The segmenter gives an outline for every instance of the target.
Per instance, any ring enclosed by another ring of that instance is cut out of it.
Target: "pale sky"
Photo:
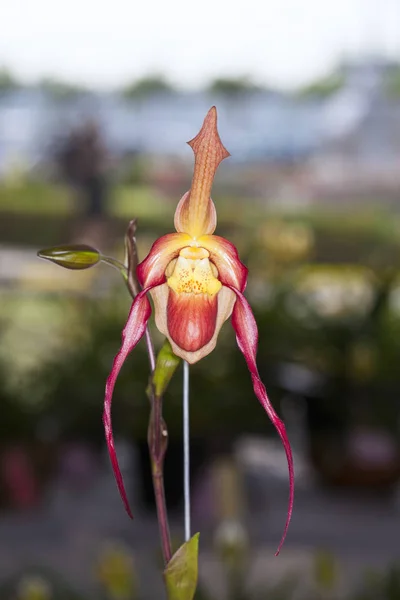
[[[187,87],[198,87],[217,75],[233,76],[247,74],[261,83],[288,87],[325,73],[345,55],[356,55],[369,50],[379,50],[400,59],[400,2],[396,0],[110,0],[2,0],[0,14],[0,63],[24,79],[31,80],[44,76],[55,76],[98,87],[117,86],[151,72],[162,72],[176,84]]]

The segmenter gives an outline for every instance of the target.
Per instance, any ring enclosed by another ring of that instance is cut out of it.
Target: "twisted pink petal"
[[[151,288],[149,287],[140,292],[134,300],[130,311],[128,319],[122,334],[122,345],[114,360],[111,372],[107,380],[106,385],[103,418],[103,422],[105,430],[105,434],[108,450],[117,485],[126,510],[129,516],[133,518],[122,477],[117,458],[114,443],[111,418],[111,412],[112,398],[116,380],[124,362],[129,354],[141,339],[144,334],[148,320],[151,314],[151,306],[146,294]]]
[[[244,356],[251,374],[255,394],[275,427],[282,441],[285,451],[288,465],[289,475],[289,500],[288,511],[284,531],[275,556],[279,554],[285,539],[292,514],[294,499],[294,472],[292,452],[284,424],[275,411],[267,395],[265,387],[260,378],[256,362],[256,357],[258,342],[258,331],[256,322],[249,304],[243,294],[233,287],[227,286],[236,294],[237,298],[232,315],[232,323],[236,333],[236,337],[239,348]]]

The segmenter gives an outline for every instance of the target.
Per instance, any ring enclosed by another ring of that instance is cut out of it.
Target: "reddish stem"
[[[151,373],[150,382],[147,392],[151,407],[151,412],[148,431],[148,441],[151,463],[152,475],[155,499],[164,561],[167,565],[172,556],[172,552],[168,518],[165,498],[163,468],[168,439],[167,427],[162,417],[162,397],[156,396],[151,382],[156,364],[154,347],[149,329],[147,327],[145,333]],[[136,274],[138,259],[135,236],[136,230],[136,220],[132,220],[129,225],[125,240],[126,244],[128,264],[128,277],[127,286],[133,299],[141,290]]]
[[[152,474],[159,528],[164,560],[166,566],[172,557],[172,551],[165,496],[163,471],[165,454],[167,449],[168,437],[167,429],[164,421],[162,417],[162,398],[157,396],[152,391],[152,408],[149,425],[148,436],[148,442],[151,460]]]

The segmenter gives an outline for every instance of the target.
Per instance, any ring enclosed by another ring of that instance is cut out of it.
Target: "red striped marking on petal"
[[[191,188],[178,205],[175,217],[175,224],[177,231],[184,231],[194,237],[213,232],[216,226],[216,211],[210,196],[215,173],[221,161],[231,155],[222,144],[217,127],[217,112],[215,106],[208,111],[200,131],[193,139],[188,142],[193,150],[195,157],[194,171]]]
[[[282,537],[275,555],[278,555],[285,540],[292,514],[294,499],[294,470],[292,452],[283,421],[279,418],[272,405],[267,395],[265,387],[260,378],[256,362],[256,358],[258,342],[258,330],[256,322],[250,306],[241,292],[230,286],[227,286],[235,292],[237,298],[232,315],[232,323],[236,333],[236,337],[239,348],[243,354],[251,374],[255,394],[275,427],[282,441],[285,451],[288,465],[289,475],[289,501],[287,517]]]
[[[207,344],[198,350],[191,352],[185,351],[175,343],[170,334],[168,326],[167,315],[167,309],[169,293],[170,289],[166,283],[152,289],[150,293],[154,301],[155,319],[156,325],[160,332],[164,334],[169,339],[174,353],[191,364],[194,364],[212,352],[216,345],[219,332],[224,323],[231,315],[236,298],[235,294],[228,288],[223,286],[217,295],[217,313],[215,327],[213,336]]]
[[[177,232],[187,232],[190,228],[190,221],[191,217],[189,203],[190,205],[190,190],[184,194],[180,200],[177,206],[174,217],[174,225]],[[217,223],[217,216],[215,206],[211,198],[210,197],[206,217],[205,215],[202,234],[211,234],[215,231]]]
[[[213,337],[216,327],[216,323],[218,308],[218,295],[210,296],[206,294],[182,293],[178,293],[170,288],[168,297],[167,312],[168,331],[170,336],[177,346],[187,352],[195,352],[206,345]]]
[[[123,330],[121,347],[114,359],[112,369],[106,383],[103,418],[103,421],[107,446],[114,474],[119,491],[126,510],[129,516],[133,518],[119,466],[115,448],[112,428],[111,411],[113,393],[116,381],[120,371],[128,355],[138,343],[144,334],[148,320],[151,314],[151,308],[150,303],[146,295],[150,288],[146,288],[137,295],[132,304],[127,322]]]

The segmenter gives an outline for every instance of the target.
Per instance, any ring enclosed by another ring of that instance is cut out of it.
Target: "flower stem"
[[[168,440],[168,435],[166,427],[162,417],[162,398],[153,394],[152,403],[152,409],[150,419],[148,434],[148,440],[151,462],[152,473],[157,513],[163,555],[166,566],[172,557],[172,551],[164,488],[164,480],[163,471],[164,461]]]
[[[128,279],[128,275],[126,266],[115,258],[103,255],[102,254],[100,258],[101,262],[102,262],[111,266],[118,270],[121,273],[126,283]]]
[[[190,498],[190,432],[189,409],[189,364],[184,360],[183,367],[183,427],[184,449],[184,512],[185,534],[185,541],[189,541],[191,536],[191,521]]]
[[[151,464],[153,484],[162,549],[165,564],[167,565],[172,556],[172,550],[165,496],[163,468],[165,455],[168,443],[168,431],[162,416],[162,396],[155,393],[153,382],[153,377],[156,367],[156,359],[154,346],[148,326],[145,333],[151,373],[147,394],[151,405],[151,411],[148,432],[148,442]],[[127,275],[126,284],[133,299],[141,290],[136,274],[136,269],[138,262],[138,257],[135,234],[137,225],[136,220],[132,220],[129,224],[125,239],[127,266]]]
[[[129,291],[133,299],[141,290],[141,288],[136,275],[136,268],[138,264],[138,255],[135,235],[137,227],[137,220],[135,219],[130,221],[125,237],[126,258],[127,264],[127,278],[126,283]],[[145,336],[151,372],[152,374],[155,370],[156,360],[155,351],[150,332],[148,326],[145,332]]]

